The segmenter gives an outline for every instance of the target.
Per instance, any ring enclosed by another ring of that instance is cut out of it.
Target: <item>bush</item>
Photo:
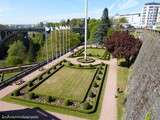
[[[33,85],[32,81],[29,81],[28,86],[30,87],[34,86]]]
[[[39,80],[42,80],[43,79],[43,75],[40,75],[39,78]]]
[[[103,72],[101,71],[98,72],[99,74],[103,74]]]
[[[14,96],[14,93],[11,93],[11,96]]]
[[[55,71],[56,67],[56,66],[54,66],[53,68]]]
[[[93,86],[96,88],[100,86],[96,83],[98,82],[94,82]]]
[[[52,72],[49,70],[48,69],[47,74],[50,74]]]
[[[92,108],[94,106],[90,105],[91,104],[87,102],[83,104],[83,109],[88,110]]]
[[[90,65],[88,66],[92,68],[94,66],[92,64],[88,64]]]
[[[101,80],[101,79],[98,75],[96,78],[97,80]]]
[[[92,56],[91,52],[90,54],[89,52],[88,56]]]
[[[93,98],[96,97],[96,94],[92,92],[90,92],[89,97]]]
[[[82,65],[80,64],[77,65],[78,67],[82,67]]]
[[[73,104],[74,103],[70,100],[65,100],[65,104],[64,102],[65,106],[69,106]]]
[[[52,96],[48,96],[47,100],[48,102],[52,102]]]
[[[69,67],[70,66],[72,66],[74,65],[70,62],[68,62]]]
[[[34,99],[35,97],[35,93],[30,93],[29,95],[29,99]]]
[[[102,61],[101,64],[101,66],[104,66],[105,65]]]
[[[67,62],[66,58],[65,60],[64,58],[63,62]]]
[[[20,95],[20,91],[18,90],[17,89],[14,93],[14,96],[19,96]]]

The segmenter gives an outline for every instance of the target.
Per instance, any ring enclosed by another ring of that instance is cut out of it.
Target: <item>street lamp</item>
[[[87,27],[88,13],[88,0],[85,0],[85,47],[84,58],[86,61],[87,57]]]

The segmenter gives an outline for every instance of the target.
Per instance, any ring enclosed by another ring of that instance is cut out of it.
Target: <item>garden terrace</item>
[[[81,113],[93,113],[96,111],[104,80],[106,74],[107,66],[108,65],[102,64],[95,66],[87,66],[87,67],[79,65],[78,66],[73,64],[67,66],[63,63],[61,63],[46,71],[46,72],[32,80],[20,88],[16,90],[10,95],[6,97],[15,101],[18,102],[20,101],[26,104],[31,104],[36,103],[37,105],[38,106],[43,104],[52,106],[54,110],[55,107],[69,109],[73,111],[78,111]],[[81,78],[79,78],[79,74],[81,74]]]

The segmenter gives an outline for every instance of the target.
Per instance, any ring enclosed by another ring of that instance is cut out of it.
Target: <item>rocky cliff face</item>
[[[142,33],[142,38],[144,42],[142,46],[139,54],[137,58],[133,67],[133,71],[132,75],[130,75],[129,81],[128,92],[129,92],[126,105],[126,115],[125,119],[128,120],[144,120],[147,113],[150,112],[151,114],[151,120],[160,120],[160,34],[148,32],[146,32],[146,31]]]

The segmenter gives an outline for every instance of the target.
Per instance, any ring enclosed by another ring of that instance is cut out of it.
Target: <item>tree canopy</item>
[[[104,40],[103,40],[105,36],[107,33],[108,28],[111,26],[108,14],[108,10],[106,7],[103,12],[103,14],[101,18],[101,23],[98,28],[95,34],[97,43],[99,44],[103,44],[104,42]]]
[[[16,41],[11,45],[10,46],[8,50],[7,64],[8,63],[10,65],[15,65],[22,64],[25,57],[26,48],[24,47],[23,43],[19,40],[17,41]]]
[[[125,58],[127,63],[128,63],[128,65],[135,59],[139,52],[140,46],[141,48],[142,42],[138,39],[137,39],[132,35],[130,35],[128,31],[117,31],[113,33],[111,37],[107,40],[105,40],[105,45],[108,50],[113,56],[113,57],[120,58]]]

